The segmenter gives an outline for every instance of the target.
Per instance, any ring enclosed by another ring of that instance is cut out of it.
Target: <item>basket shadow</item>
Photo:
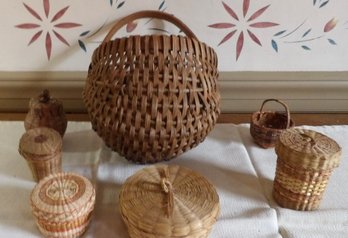
[[[118,206],[118,198],[119,194],[122,184],[112,182],[102,181],[98,181],[96,193],[97,193],[94,215],[90,227],[86,233],[86,238],[88,234],[89,235],[101,237],[115,237],[124,238],[128,237],[127,229],[122,219]]]
[[[63,152],[87,152],[96,151],[100,149],[103,144],[103,143],[100,137],[91,129],[92,130],[88,130],[80,131],[66,133],[63,139]]]
[[[273,179],[268,178],[264,174],[262,177],[262,174],[259,178],[260,184],[261,184],[264,196],[266,197],[271,207],[277,206],[273,198],[272,192],[273,190]],[[273,147],[267,148],[263,148],[257,144],[255,142],[252,136],[251,136],[249,127],[240,127],[239,130],[240,134],[242,135],[243,141],[246,147],[255,147],[259,148],[263,151],[275,150],[274,149]],[[276,165],[272,165],[272,163],[268,163],[274,172],[271,173],[275,176]],[[256,168],[254,163],[254,166],[255,170],[260,172],[260,168]],[[275,155],[274,158],[273,157],[267,158],[269,159],[276,159]]]
[[[279,207],[279,206],[274,199],[272,194],[273,190],[273,183],[274,181],[270,179],[266,178],[261,178],[260,180],[262,187],[263,185],[264,194],[266,197],[268,201],[270,206],[273,207]]]
[[[86,233],[86,237],[92,236],[109,237],[115,237],[124,238],[128,237],[127,227],[123,222],[119,209],[119,193],[120,193],[124,178],[126,174],[128,175],[129,171],[124,174],[120,175],[114,171],[126,170],[130,166],[134,166],[134,165],[104,145],[99,155],[99,160],[98,169],[96,175],[96,200],[93,219],[90,227]]]

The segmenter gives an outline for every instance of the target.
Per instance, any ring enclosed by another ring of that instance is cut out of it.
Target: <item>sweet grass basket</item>
[[[130,237],[135,238],[166,237],[182,237],[201,238],[208,237],[214,223],[215,223],[220,210],[219,199],[218,195],[213,185],[202,176],[189,169],[176,165],[154,165],[141,170],[128,178],[122,187],[119,200],[119,204],[122,217],[128,229]]]
[[[250,133],[253,138],[255,143],[264,148],[269,148],[274,146],[281,132],[286,129],[294,126],[294,121],[290,117],[290,112],[288,107],[283,101],[276,99],[268,99],[263,102],[259,111],[252,114],[251,118],[250,129]],[[279,112],[271,111],[262,111],[266,103],[271,101],[277,102],[282,105],[285,109],[285,114]]]
[[[213,49],[201,42],[197,38],[185,24],[172,15],[156,11],[142,11],[130,15],[116,22],[99,47],[94,51],[83,93],[83,97],[93,128],[109,147],[129,160],[140,163],[152,163],[170,159],[188,150],[202,142],[215,125],[220,111],[220,96],[217,83],[218,77],[217,56]],[[140,18],[157,18],[171,22],[182,30],[187,36],[146,35],[142,36],[137,35],[111,40],[112,36],[124,25]]]
[[[284,207],[296,210],[314,210],[318,208],[333,169],[339,165],[341,154],[341,148],[334,140],[320,133],[311,130],[299,129],[288,129],[281,134],[275,148],[278,158],[277,160],[276,175],[274,180],[273,195],[278,204]]]
[[[24,133],[20,139],[19,143],[19,147],[18,151],[25,159],[32,173],[33,178],[37,182],[48,175],[56,173],[61,172],[62,166],[62,139],[59,133],[55,130],[51,128],[41,127],[30,129]]]
[[[85,232],[90,221],[95,202],[95,190],[90,181],[86,178],[77,174],[71,173],[57,173],[44,178],[36,185],[31,194],[31,205],[33,214],[36,220],[37,225],[42,234],[46,237],[52,237],[69,238],[78,237]]]

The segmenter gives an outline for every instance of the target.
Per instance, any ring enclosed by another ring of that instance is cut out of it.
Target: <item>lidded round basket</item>
[[[27,131],[23,134],[19,142],[19,152],[26,160],[31,170],[34,179],[37,181],[51,174],[60,172],[62,165],[61,157],[62,143],[62,139],[59,133],[55,130],[50,128],[42,127],[37,127],[39,128],[34,128]]]
[[[220,210],[218,194],[212,184],[203,177],[189,169],[175,165],[158,165],[148,167],[139,171],[127,179],[121,190],[119,204],[122,217],[128,229],[129,235],[133,238],[137,237],[141,238],[152,237],[207,237],[218,216]]]
[[[278,204],[285,207],[297,210],[313,210],[318,208],[329,179],[333,169],[339,165],[341,155],[342,151],[337,142],[327,136],[315,131],[297,128],[292,128],[285,131],[281,134],[275,148],[276,154],[278,155],[275,180],[274,179],[273,195]]]
[[[63,105],[61,101],[55,98],[51,97],[49,92],[46,88],[39,96],[30,99],[29,104],[29,110],[24,121],[24,125],[26,130],[39,127],[48,127],[54,129],[59,132],[59,134],[63,137],[67,127],[67,121],[63,107]]]
[[[95,189],[89,180],[82,176],[72,173],[60,173],[51,175],[43,179],[36,185],[31,194],[31,204],[33,215],[35,216],[37,225],[42,234],[47,237],[55,237],[68,238],[77,237],[83,233],[84,233],[90,221],[95,202]]]
[[[268,99],[263,102],[259,111],[252,114],[251,118],[250,129],[250,133],[254,140],[256,144],[264,148],[269,148],[274,146],[278,138],[282,131],[289,128],[293,127],[295,125],[294,121],[290,117],[290,112],[288,107],[283,101],[276,99]],[[271,101],[277,102],[282,105],[285,110],[285,114],[283,113],[272,111],[262,111],[266,103]]]
[[[213,49],[200,41],[185,24],[172,15],[157,11],[142,11],[130,15],[118,21],[112,28],[100,46],[94,51],[88,73],[83,95],[84,100],[93,128],[109,147],[129,160],[140,163],[153,163],[173,158],[197,145],[202,142],[215,125],[220,111],[220,96],[217,83],[218,77],[217,56]],[[139,18],[159,18],[170,22],[178,26],[187,36],[148,35],[142,36],[137,35],[111,40],[112,36],[124,25]]]

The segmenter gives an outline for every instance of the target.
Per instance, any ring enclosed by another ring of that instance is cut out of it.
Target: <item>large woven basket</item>
[[[281,134],[275,148],[278,157],[277,161],[276,174],[274,181],[273,196],[277,203],[284,207],[296,210],[314,210],[318,208],[333,169],[339,165],[341,154],[341,148],[334,140],[320,133],[311,130],[299,129],[288,129]]]
[[[263,102],[259,111],[252,114],[251,118],[250,129],[250,133],[253,138],[255,143],[264,148],[269,148],[274,146],[281,132],[288,128],[295,126],[294,122],[290,116],[290,112],[288,107],[283,101],[276,99],[268,99]],[[266,103],[271,101],[277,102],[282,105],[285,110],[285,114],[280,112],[272,111],[264,111],[263,109]]]
[[[170,159],[188,150],[202,142],[215,125],[220,111],[220,97],[217,83],[218,77],[217,56],[213,49],[198,40],[189,28],[182,22],[173,16],[162,12],[152,11],[141,11],[128,16],[122,19],[115,24],[105,38],[102,44],[95,50],[93,54],[83,95],[84,100],[93,128],[110,148],[132,161],[140,163],[152,163]],[[124,25],[137,19],[146,17],[157,18],[171,22],[180,28],[187,36],[146,35],[142,36],[132,36],[111,40],[112,36]]]
[[[139,171],[127,179],[121,189],[119,204],[122,217],[128,229],[129,234],[131,238],[176,237],[204,238],[208,236],[216,220],[220,210],[219,199],[218,195],[213,185],[202,176],[189,169],[175,165],[156,165],[145,168]]]

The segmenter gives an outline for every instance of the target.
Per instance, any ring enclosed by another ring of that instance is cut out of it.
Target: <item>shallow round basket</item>
[[[95,191],[93,186],[87,178],[73,173],[58,173],[46,177],[43,179],[36,185],[31,194],[31,205],[33,214],[36,220],[37,225],[42,234],[46,237],[53,237],[68,238],[77,237],[84,233],[90,221],[95,202]]]
[[[133,238],[156,237],[208,237],[213,225],[216,221],[220,209],[219,202],[219,198],[213,185],[200,175],[189,169],[175,165],[158,165],[148,167],[139,171],[135,174],[127,179],[122,188],[120,195],[119,204],[122,217],[128,229],[129,235]]]
[[[268,99],[263,102],[261,107],[259,111],[252,114],[251,118],[250,127],[250,133],[254,140],[254,142],[263,148],[267,148],[274,147],[277,140],[279,136],[284,130],[295,126],[294,122],[290,116],[290,112],[288,107],[285,103],[280,100],[276,99]],[[271,111],[263,111],[264,105],[269,101],[274,101],[282,105],[285,109],[285,114],[277,112]]]
[[[118,21],[112,28],[100,46],[94,51],[83,93],[83,97],[93,128],[110,148],[131,161],[139,163],[152,163],[171,159],[188,150],[202,142],[213,128],[220,113],[220,96],[217,83],[218,77],[217,56],[212,48],[199,41],[189,28],[180,20],[169,14],[157,11],[142,11],[130,15]],[[132,36],[111,40],[112,36],[124,25],[140,18],[156,18],[168,21],[179,27],[187,36],[159,35]]]
[[[297,128],[293,128],[285,131],[280,135],[275,147],[275,151],[278,156],[277,162],[276,173],[273,189],[273,197],[280,206],[296,210],[313,210],[318,209],[333,169],[339,165],[341,154],[342,152],[340,146],[332,139],[320,133],[310,130]]]

